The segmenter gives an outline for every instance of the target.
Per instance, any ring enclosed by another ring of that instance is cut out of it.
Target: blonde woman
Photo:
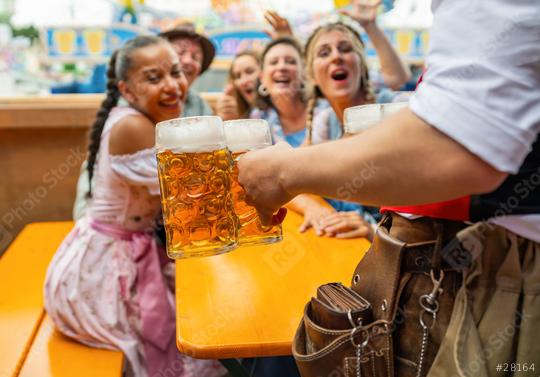
[[[352,106],[385,101],[382,95],[376,96],[369,76],[369,72],[364,50],[364,44],[357,29],[360,25],[367,33],[375,48],[380,61],[381,73],[386,85],[392,89],[399,89],[409,78],[411,74],[375,21],[376,5],[365,6],[363,1],[353,1],[353,10],[345,13],[354,23],[336,22],[321,26],[313,32],[306,44],[305,57],[307,75],[314,85],[314,96],[309,103],[309,108],[313,110],[319,98],[324,98],[331,106],[321,111],[308,110],[311,115],[307,124],[306,145],[340,138],[343,133],[343,113],[345,109]],[[338,200],[328,199],[328,203],[338,211],[318,220],[318,229],[322,234],[344,238],[349,238],[365,236],[371,239],[373,227],[367,226],[366,222],[373,224],[379,219],[378,209]]]
[[[349,107],[378,102],[385,102],[383,96],[376,96],[370,78],[363,42],[359,33],[358,25],[365,30],[377,52],[382,77],[386,86],[395,90],[400,88],[410,77],[410,72],[375,21],[375,13],[377,5],[365,5],[363,0],[354,1],[352,10],[344,13],[353,21],[352,23],[338,22],[327,24],[316,29],[309,38],[306,44],[305,55],[307,76],[313,82],[315,98],[325,98],[329,103],[331,108],[313,116],[313,121],[308,126],[308,143],[317,143],[342,137],[343,111]]]

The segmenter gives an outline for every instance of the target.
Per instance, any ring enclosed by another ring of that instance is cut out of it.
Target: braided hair
[[[349,36],[354,50],[360,59],[360,84],[359,89],[363,96],[366,104],[375,103],[376,98],[374,93],[374,89],[371,81],[369,77],[369,71],[365,54],[364,43],[359,33],[347,24],[340,22],[335,22],[317,28],[311,35],[306,42],[305,51],[306,69],[308,77],[313,81],[313,64],[315,56],[314,48],[317,40],[322,35],[334,30],[340,31]],[[312,137],[312,132],[313,114],[318,97],[324,97],[324,95],[316,85],[312,93],[313,97],[309,99],[308,104],[307,143],[311,145]]]
[[[91,189],[93,175],[98,152],[101,142],[101,136],[107,119],[111,110],[117,105],[121,95],[117,85],[119,80],[126,80],[128,72],[133,65],[132,56],[135,50],[152,45],[167,42],[159,37],[143,35],[130,40],[122,47],[114,52],[110,59],[107,74],[108,79],[107,84],[106,96],[102,103],[100,108],[96,114],[96,118],[90,130],[89,135],[87,166],[89,185],[89,191],[87,194],[88,199],[92,196]]]
[[[307,106],[306,130],[307,133],[306,138],[306,145],[312,145],[313,123],[314,113],[318,98],[320,97],[319,90],[316,86],[311,97],[308,99]]]

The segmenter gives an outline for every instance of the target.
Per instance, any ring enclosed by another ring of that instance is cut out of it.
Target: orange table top
[[[369,242],[365,239],[341,240],[316,236],[312,230],[302,234],[297,230],[302,221],[302,217],[290,211],[283,225],[284,237],[282,242],[273,245],[239,248],[229,253],[217,256],[176,260],[176,269],[177,344],[180,351],[196,358],[230,358],[287,355],[291,354],[291,342],[302,315],[304,306],[315,293],[318,286],[330,282],[341,282],[348,285],[357,264],[369,247]]]

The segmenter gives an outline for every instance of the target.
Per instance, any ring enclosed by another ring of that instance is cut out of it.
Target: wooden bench
[[[55,330],[50,318],[46,315],[43,305],[43,287],[47,267],[58,246],[73,226],[73,222],[50,222],[28,224],[9,247],[0,260],[0,377],[29,376],[52,377],[69,376],[121,376],[123,357],[121,352],[100,350],[84,346],[65,337]]]

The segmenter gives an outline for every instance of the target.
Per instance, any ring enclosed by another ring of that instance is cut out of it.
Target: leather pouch
[[[373,321],[371,306],[364,298],[350,288],[346,287],[339,283],[329,283],[318,288],[317,293],[317,297],[311,299],[311,310],[313,322],[324,328],[332,328],[338,330],[343,329],[349,329],[353,327],[349,318],[349,313],[354,324],[361,323],[365,325]]]
[[[373,315],[370,303],[353,290],[338,283],[329,283],[318,288],[317,295],[306,306],[302,322],[296,334],[293,344],[293,353],[302,376],[320,376],[324,375],[341,376],[356,376],[356,371],[360,365],[362,376],[373,376],[374,366],[376,366],[377,376],[393,376],[393,371],[388,369],[393,365],[391,352],[392,348],[391,325],[389,321],[381,321],[373,322]]]
[[[336,283],[326,284],[318,288],[316,296],[306,305],[304,315],[295,335],[292,352],[302,377],[356,377],[359,373],[364,377],[412,377],[425,374],[434,359],[450,319],[455,292],[462,278],[461,272],[442,257],[443,240],[451,240],[454,232],[463,225],[456,223],[450,223],[440,227],[441,222],[428,219],[421,219],[414,222],[390,214],[382,220],[377,230],[373,243],[354,272],[351,288]],[[437,313],[435,326],[429,329],[429,348],[423,348],[421,319],[427,315],[419,303],[421,298],[436,293],[437,306],[442,309]],[[433,271],[438,271],[438,279]],[[397,224],[394,230],[392,221]]]
[[[395,313],[390,303],[398,291],[401,259],[404,243],[391,239],[385,231],[382,240],[380,228],[373,243],[361,263],[364,271],[355,271],[355,276],[360,273],[359,278],[355,277],[351,288],[323,285],[317,292],[317,298],[310,301],[306,306],[304,316],[293,341],[293,354],[302,377],[334,376],[339,377],[355,377],[359,371],[363,377],[394,377],[393,322]],[[381,312],[381,302],[383,298],[388,299],[389,306]],[[385,294],[382,298],[378,293],[382,288]],[[375,273],[376,279],[366,276]],[[371,294],[374,288],[377,294]],[[357,289],[359,284],[364,289]]]
[[[392,331],[390,322],[383,320],[376,321],[369,324],[353,328],[349,323],[349,329],[335,329],[322,327],[313,321],[312,301],[306,305],[304,316],[293,341],[293,354],[302,377],[318,377],[322,376],[345,377],[357,377],[358,367],[363,377],[378,376],[376,377],[394,377],[393,365]]]

